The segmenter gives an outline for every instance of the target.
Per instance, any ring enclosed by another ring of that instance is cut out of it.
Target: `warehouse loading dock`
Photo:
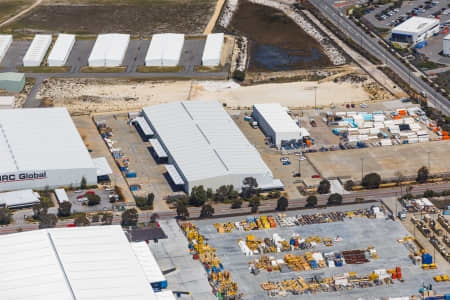
[[[166,152],[158,140],[159,139],[149,139],[150,144],[151,143],[153,151],[156,156],[157,161],[160,162],[166,161],[168,158],[168,156]]]
[[[176,169],[173,165],[165,165],[165,167],[172,180],[172,182],[176,185],[184,185],[184,181]]]
[[[134,123],[137,129],[144,140],[145,141],[149,141],[154,135],[154,133],[147,122],[144,117],[137,117],[134,119]]]

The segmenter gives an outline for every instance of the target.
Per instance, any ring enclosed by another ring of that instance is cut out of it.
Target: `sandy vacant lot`
[[[327,82],[319,84],[312,82],[278,83],[243,87],[231,81],[194,81],[154,82],[149,81],[141,82],[135,82],[115,80],[63,79],[51,79],[43,83],[38,97],[50,99],[57,106],[66,106],[72,112],[90,111],[91,112],[136,110],[146,106],[189,99],[194,100],[208,100],[215,99],[232,107],[243,107],[250,106],[255,103],[278,102],[285,106],[296,107],[314,107],[314,86],[318,86],[317,91],[317,105],[342,104],[340,103],[365,101],[370,98],[361,84]]]

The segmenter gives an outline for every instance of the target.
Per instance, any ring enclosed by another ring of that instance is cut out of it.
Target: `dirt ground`
[[[278,102],[282,105],[292,107],[314,107],[314,86],[317,86],[317,106],[324,106],[333,104],[354,103],[366,101],[370,98],[361,83],[339,82],[331,82],[318,83],[313,81],[303,82],[282,83],[248,86],[241,86],[231,81],[190,81],[158,82],[146,81],[140,82],[112,79],[98,80],[82,79],[53,79],[44,81],[37,97],[52,101],[55,106],[65,106],[72,112],[95,112],[140,110],[144,106],[149,106],[164,103],[189,99],[194,100],[208,100],[215,99],[225,104],[229,107],[249,107],[256,103],[265,103]]]
[[[250,41],[250,52],[251,50],[249,69],[251,71],[277,70],[303,68],[313,68],[330,66],[331,64],[328,58],[323,52],[319,43],[298,26],[288,17],[282,12],[273,8],[251,3],[247,1],[240,1],[238,10],[235,13],[227,30],[247,37]]]
[[[82,1],[82,3],[90,2],[87,4],[78,4],[74,5],[64,4],[56,4],[52,1],[35,9],[30,13],[7,28],[23,33],[38,31],[61,32],[68,32],[80,34],[91,34],[115,32],[136,35],[150,35],[155,33],[170,32],[193,34],[191,33],[202,33],[215,8],[215,1],[201,0],[179,1],[175,0],[145,1],[138,0],[116,1],[113,5],[111,1],[92,1]]]
[[[15,15],[22,10],[34,3],[34,0],[0,0],[0,23]]]
[[[441,86],[450,94],[450,71],[446,71],[448,72],[445,72],[437,74],[436,78],[435,78],[432,80],[436,82]]]
[[[347,177],[355,181],[360,181],[361,177],[361,170],[363,165],[363,174],[375,172],[379,174],[385,180],[396,177],[396,172],[400,171],[403,176],[415,176],[418,169],[429,164],[429,169],[431,174],[447,173],[450,168],[450,163],[448,159],[448,154],[450,150],[450,141],[435,141],[430,142],[415,144],[370,148],[338,151],[310,153],[305,155],[309,160],[321,173],[322,177]],[[428,163],[428,151],[430,160]]]

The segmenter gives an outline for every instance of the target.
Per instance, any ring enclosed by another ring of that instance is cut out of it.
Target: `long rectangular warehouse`
[[[210,187],[214,190],[223,185],[233,185],[237,190],[241,190],[245,177],[254,177],[257,181],[259,189],[278,189],[283,187],[281,181],[273,178],[272,172],[265,163],[254,146],[249,142],[218,101],[185,101],[164,104],[143,108],[143,114],[169,157],[169,164],[173,165],[183,180],[185,192],[190,193],[193,187],[203,185],[205,189]]]
[[[182,52],[184,44],[184,34],[165,33],[167,34],[157,34],[153,35],[148,51],[146,55],[145,62],[146,66],[177,66],[179,62]]]
[[[13,36],[11,35],[0,35],[0,63],[1,63],[13,41]]]
[[[153,272],[160,270],[157,264],[148,265],[148,258],[151,254],[148,245],[141,245],[138,252],[133,248],[119,224],[109,226],[92,226],[68,228],[56,228],[30,231],[0,236],[0,263],[4,266],[1,271],[0,290],[0,299],[5,300],[42,299],[49,300],[85,300],[89,299],[102,300],[120,299],[127,300],[154,300],[158,299],[147,276]]]
[[[39,108],[35,109],[18,109],[0,110],[0,168],[0,191],[6,191],[22,189],[43,189],[47,187],[52,188],[71,185],[75,187],[79,186],[83,177],[87,180],[87,185],[93,185],[97,183],[97,170],[66,108]]]
[[[56,66],[63,66],[65,65],[74,45],[76,40],[75,35],[71,34],[59,34],[59,35],[50,53],[47,62],[50,67]]]
[[[88,60],[89,66],[94,67],[114,67],[121,66],[127,51],[130,40],[130,34],[113,34],[100,34],[97,39]]]
[[[280,148],[283,143],[294,140],[299,140],[306,136],[310,136],[306,129],[300,128],[287,112],[287,108],[282,107],[279,103],[269,103],[267,104],[254,104],[252,116],[258,123],[265,135],[271,137],[273,143],[276,147]]]
[[[40,66],[52,42],[52,35],[45,35],[37,34],[34,38],[23,59],[23,65],[26,67],[36,67]]]
[[[414,44],[425,40],[432,36],[440,30],[440,20],[433,18],[418,17],[412,17],[392,29],[391,40],[396,42],[409,43]]]
[[[224,33],[215,33],[213,34],[208,34],[205,45],[202,58],[202,65],[205,66],[216,66],[220,65],[221,55],[222,55],[222,51],[224,40]]]

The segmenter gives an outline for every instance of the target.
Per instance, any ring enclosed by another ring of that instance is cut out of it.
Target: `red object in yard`
[[[95,194],[95,192],[93,191],[89,191],[86,193],[91,194]]]
[[[194,261],[195,260],[198,260],[199,258],[199,256],[196,252],[193,256]]]
[[[399,279],[399,281],[402,277],[402,276],[401,272],[397,272],[397,279]]]
[[[84,195],[81,195],[77,196],[77,199],[80,199],[84,197]]]
[[[312,178],[321,178],[321,176],[319,175],[312,175]]]
[[[397,273],[401,273],[401,268],[400,267],[396,267],[396,271]]]
[[[392,274],[392,279],[397,279],[397,274],[398,273],[394,272]]]
[[[67,227],[76,227],[75,224],[67,224]]]

